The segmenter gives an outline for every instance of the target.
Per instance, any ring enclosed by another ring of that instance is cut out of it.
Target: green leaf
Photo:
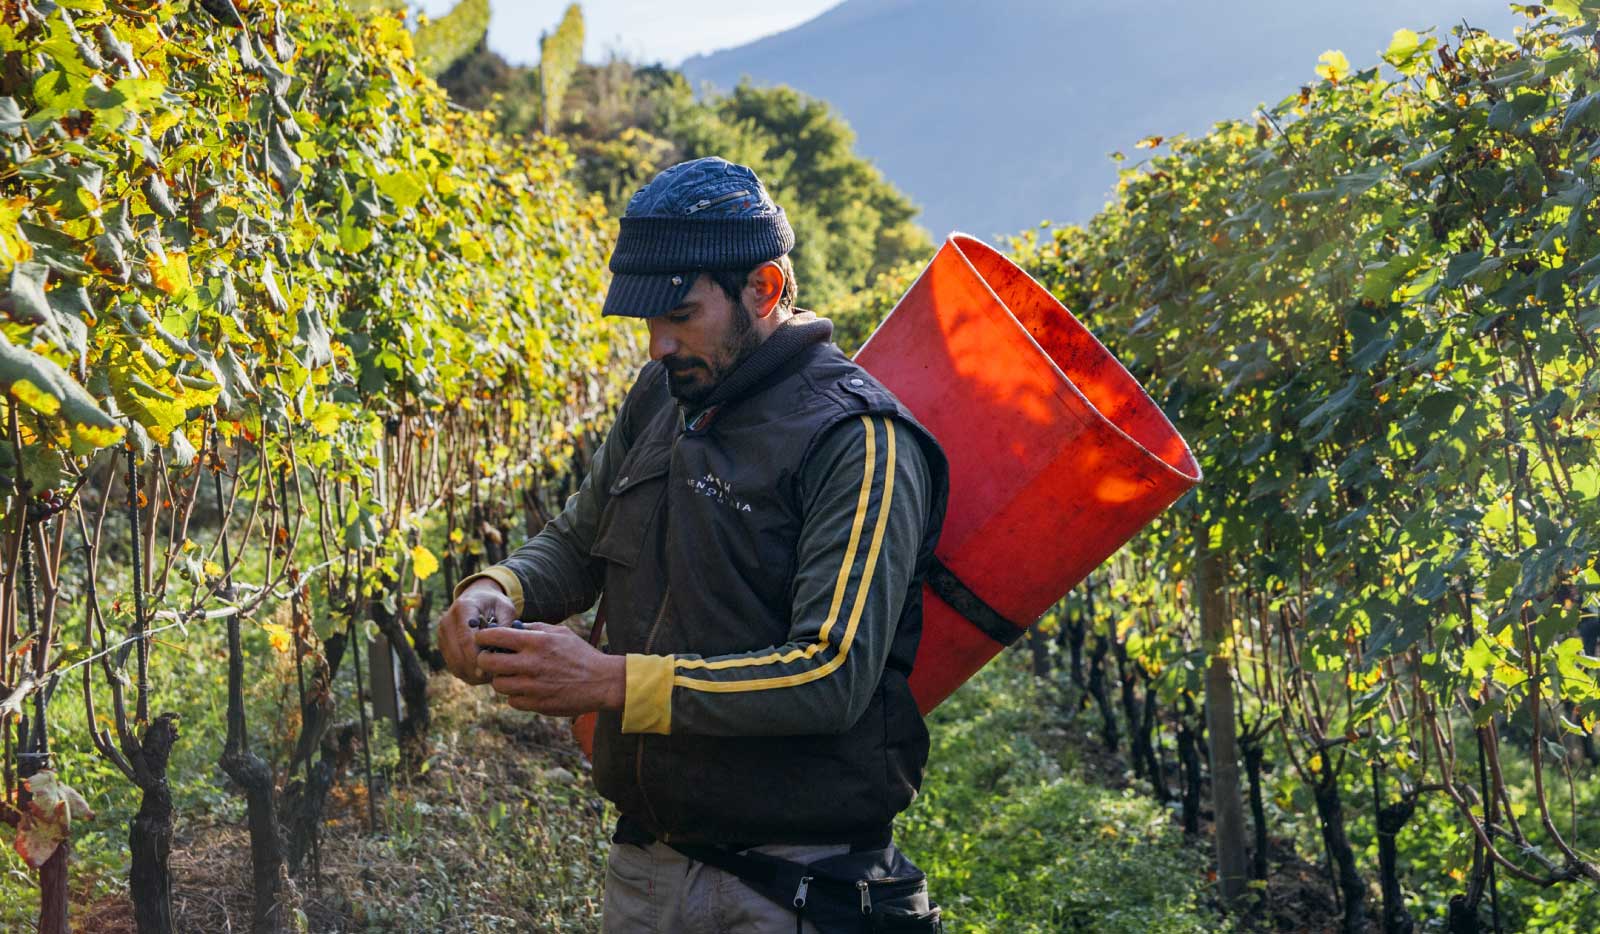
[[[1401,28],[1393,33],[1390,44],[1383,54],[1383,58],[1392,63],[1401,62],[1409,59],[1419,51],[1420,45],[1420,38],[1417,33],[1409,29]]]
[[[1499,695],[1472,709],[1472,721],[1475,727],[1481,728],[1486,726],[1505,708],[1505,695]]]
[[[1515,107],[1508,101],[1500,101],[1491,108],[1487,120],[1487,125],[1490,129],[1505,131],[1510,130],[1516,121]]]
[[[1490,574],[1484,584],[1485,595],[1492,598],[1502,596],[1521,579],[1522,571],[1522,563],[1514,559],[1509,559],[1499,563]]]
[[[1560,130],[1565,133],[1573,127],[1588,124],[1600,113],[1600,90],[1580,98],[1567,107]]]
[[[1355,353],[1351,359],[1351,368],[1362,373],[1369,373],[1388,353],[1399,340],[1395,337],[1383,337],[1371,341]]]
[[[1482,250],[1474,250],[1452,256],[1448,262],[1443,284],[1448,288],[1455,288],[1474,275],[1485,261]]]
[[[297,355],[300,359],[302,366],[309,370],[332,364],[331,339],[327,328],[313,301],[308,299],[297,314],[297,326],[296,343],[303,348]]]
[[[1298,514],[1305,514],[1313,504],[1328,497],[1331,490],[1331,482],[1327,476],[1318,476],[1311,479],[1304,490],[1296,498],[1294,505],[1294,511]]]
[[[59,486],[64,475],[64,464],[61,452],[36,444],[23,446],[21,450],[21,473],[30,493],[38,493],[54,489]]]
[[[274,312],[281,315],[288,312],[288,303],[278,282],[272,262],[269,258],[264,264],[261,281],[269,303]]]
[[[1442,162],[1450,147],[1444,146],[1429,153],[1413,162],[1403,165],[1400,171],[1402,176],[1423,174],[1437,168]]]
[[[26,125],[22,113],[15,100],[8,96],[0,96],[0,136],[16,138],[22,136]]]
[[[12,271],[10,283],[10,295],[5,299],[0,299],[13,319],[23,324],[34,325],[46,325],[52,322],[54,316],[50,307],[45,291],[49,269],[41,263],[18,263]]]
[[[1484,638],[1480,637],[1463,653],[1462,664],[1463,669],[1473,681],[1480,681],[1486,677],[1493,667],[1495,660],[1493,650]]]
[[[171,199],[168,187],[165,181],[156,173],[151,173],[145,180],[141,187],[152,210],[163,218],[172,218],[177,216],[178,212]]]
[[[1569,20],[1578,20],[1582,18],[1582,8],[1578,0],[1550,0],[1545,4],[1554,13]]]
[[[1354,400],[1362,378],[1356,375],[1343,388],[1331,394],[1316,408],[1299,422],[1300,429],[1308,429],[1323,421],[1336,418]]]
[[[1346,175],[1340,176],[1335,180],[1335,190],[1342,196],[1354,196],[1367,191],[1389,176],[1389,167],[1380,164],[1368,169]]]
[[[398,210],[403,211],[414,207],[428,191],[411,172],[399,171],[394,173],[380,174],[374,179],[380,191],[394,201]]]
[[[302,159],[285,138],[280,128],[275,124],[270,132],[268,150],[269,163],[272,175],[280,187],[280,194],[286,198],[300,186]]]
[[[122,437],[123,431],[99,406],[94,399],[57,364],[26,349],[14,345],[0,332],[0,389],[41,415],[56,418],[65,428],[75,451],[87,451],[113,444]]]

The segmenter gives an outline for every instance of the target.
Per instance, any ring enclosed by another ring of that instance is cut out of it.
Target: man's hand
[[[492,678],[495,691],[507,696],[513,708],[558,716],[571,716],[599,710],[621,710],[626,692],[625,658],[601,652],[567,627],[530,622],[525,629],[493,628],[473,632],[478,647],[510,650],[505,654],[483,651],[476,660],[478,666]]]
[[[494,580],[480,578],[469,585],[441,616],[437,625],[437,640],[448,671],[470,684],[485,684],[491,679],[478,665],[478,648],[468,624],[470,620],[492,616],[499,621],[509,621],[516,618],[515,608],[511,600]]]

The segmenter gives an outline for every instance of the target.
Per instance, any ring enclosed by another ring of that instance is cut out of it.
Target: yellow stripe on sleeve
[[[624,657],[626,685],[621,730],[625,734],[647,733],[664,735],[670,734],[673,665],[671,656],[628,654]]]
[[[893,497],[896,453],[896,434],[892,426],[886,422],[885,476],[882,499],[862,574],[845,632],[836,655],[815,669],[784,676],[748,680],[718,681],[692,678],[679,674],[672,679],[674,685],[707,692],[726,693],[778,689],[804,684],[827,676],[844,663],[864,609],[884,537]],[[873,468],[873,425],[866,420],[868,452],[866,474],[863,483],[863,499],[859,502],[850,544],[835,592],[833,609],[821,632],[819,641],[802,652],[805,658],[827,646],[827,639],[847,584],[866,510]],[[677,667],[689,668],[695,660],[677,662]],[[764,658],[769,660],[780,657],[775,654]],[[796,650],[787,654],[799,658]]]

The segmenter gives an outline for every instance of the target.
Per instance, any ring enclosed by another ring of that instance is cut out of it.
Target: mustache
[[[680,357],[670,356],[662,358],[662,362],[669,373],[685,372],[696,367],[709,369],[709,365],[703,359],[691,356],[687,357]]]

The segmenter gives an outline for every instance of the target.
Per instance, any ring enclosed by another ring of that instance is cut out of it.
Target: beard
[[[673,397],[690,406],[701,406],[728,375],[734,371],[760,344],[761,340],[754,330],[751,312],[740,303],[727,330],[723,335],[712,359],[689,355],[663,357],[662,361],[668,372],[669,390]]]

